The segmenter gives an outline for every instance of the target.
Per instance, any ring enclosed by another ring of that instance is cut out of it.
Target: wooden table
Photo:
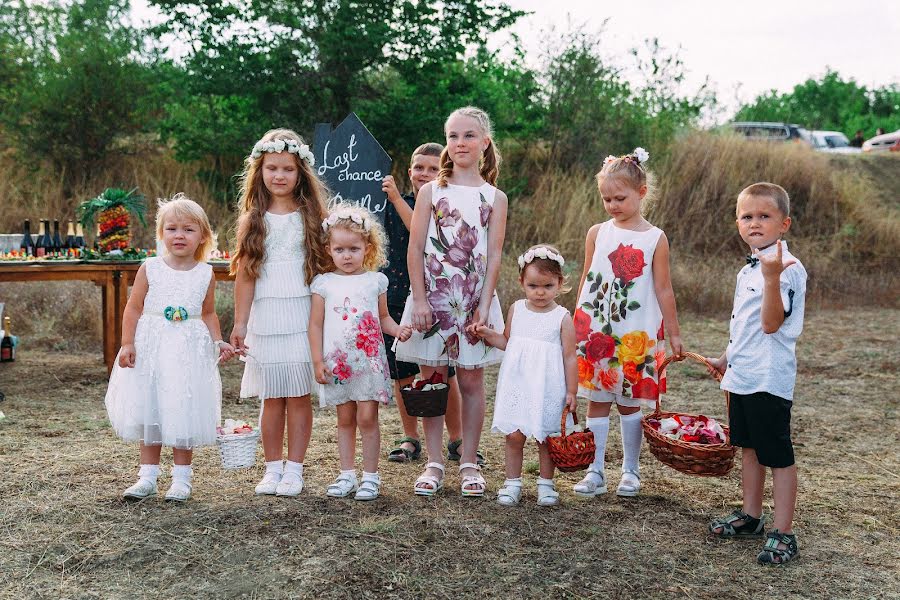
[[[91,281],[101,288],[102,306],[103,350],[104,361],[108,370],[112,369],[113,363],[121,343],[122,318],[128,295],[128,287],[132,285],[141,262],[137,261],[89,261],[77,262],[43,261],[26,262],[0,261],[0,282],[43,281]],[[232,280],[227,262],[212,263],[214,273],[217,280]]]

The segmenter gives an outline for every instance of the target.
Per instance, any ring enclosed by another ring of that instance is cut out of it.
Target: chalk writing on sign
[[[339,202],[348,202],[364,206],[382,221],[388,200],[382,189],[382,179],[390,173],[391,159],[355,113],[351,113],[334,129],[327,123],[317,125],[314,137],[314,149],[317,175],[328,185],[333,194],[328,203],[329,208]]]

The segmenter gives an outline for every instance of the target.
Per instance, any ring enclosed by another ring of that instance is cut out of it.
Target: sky
[[[641,45],[644,39],[656,37],[667,49],[681,48],[680,55],[688,69],[686,89],[697,89],[708,76],[720,100],[728,106],[735,106],[771,89],[785,92],[806,79],[822,75],[828,67],[867,86],[877,87],[900,82],[900,0],[756,0],[752,2],[728,0],[634,0],[628,1],[588,0],[506,0],[513,8],[534,12],[514,26],[531,61],[540,53],[543,32],[549,26],[565,29],[576,23],[596,32],[608,18],[605,30],[606,49],[615,54],[618,49],[624,59],[628,48]]]
[[[662,46],[673,50],[680,47],[680,56],[688,69],[684,92],[696,91],[707,77],[725,113],[771,89],[784,92],[811,77],[819,77],[829,67],[863,85],[874,87],[900,83],[900,0],[755,0],[751,2],[730,0],[505,0],[511,7],[534,13],[520,20],[513,29],[525,50],[528,62],[534,66],[539,64],[545,34],[551,26],[560,31],[582,25],[589,31],[599,31],[607,20],[603,35],[604,45],[616,64],[627,65],[629,48],[640,46],[646,38],[658,38]],[[154,11],[148,9],[146,0],[133,0],[133,11],[138,20],[154,19]],[[497,34],[491,43],[500,48],[510,37],[505,34]]]

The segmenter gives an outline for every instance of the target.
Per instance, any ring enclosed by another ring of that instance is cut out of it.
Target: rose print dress
[[[628,406],[639,406],[642,401],[654,401],[665,388],[665,379],[659,382],[657,370],[665,357],[662,315],[655,293],[652,265],[653,256],[662,231],[657,227],[641,232],[619,228],[610,220],[602,224],[598,233],[591,265],[583,286],[574,317],[577,342],[577,355],[579,375],[579,397],[602,402],[615,402]]]
[[[479,187],[452,185],[440,187],[432,181],[432,215],[424,251],[426,295],[433,312],[434,326],[427,332],[414,332],[409,340],[397,344],[397,360],[432,366],[455,366],[463,368],[479,368],[500,362],[503,352],[487,345],[476,336],[468,334],[465,329],[472,321],[480,300],[487,266],[487,251],[488,225],[497,188],[486,183]],[[504,331],[503,315],[498,298],[495,292],[489,309],[488,324],[497,331]],[[400,323],[411,324],[413,302],[410,294]]]
[[[373,271],[356,275],[345,275],[330,273],[315,276],[311,286],[311,292],[324,298],[325,312],[323,332],[323,357],[332,374],[332,381],[319,387],[320,406],[334,406],[351,401],[369,401],[374,400],[385,403],[390,400],[392,389],[379,317],[379,296],[385,293],[388,287],[388,281],[385,275]]]

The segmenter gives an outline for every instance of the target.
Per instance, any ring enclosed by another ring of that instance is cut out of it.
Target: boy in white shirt
[[[807,273],[800,261],[790,253],[781,238],[790,228],[789,197],[782,187],[769,183],[755,183],[739,193],[736,209],[737,226],[742,239],[751,249],[747,264],[738,274],[731,319],[729,344],[721,357],[708,359],[713,368],[724,374],[720,387],[730,393],[730,443],[742,447],[743,508],[711,523],[709,529],[712,534],[722,537],[763,535],[765,521],[762,512],[762,499],[767,467],[772,469],[775,511],[774,526],[757,558],[763,564],[782,564],[797,556],[798,548],[792,527],[797,491],[797,473],[790,433],[790,416],[796,372],[795,346],[803,325]]]

